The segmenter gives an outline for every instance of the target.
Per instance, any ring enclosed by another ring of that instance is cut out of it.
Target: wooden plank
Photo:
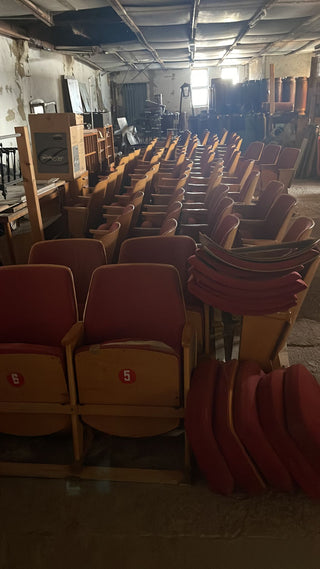
[[[108,480],[116,482],[138,482],[145,483],[178,484],[186,480],[185,472],[178,470],[159,470],[128,468],[102,467],[94,466],[84,466],[79,474],[80,479],[97,480]]]
[[[41,214],[34,168],[28,131],[27,126],[22,127],[15,127],[15,132],[21,135],[17,140],[21,170],[25,191],[26,199],[31,227],[31,231],[32,243],[44,240],[44,234]]]
[[[42,477],[49,478],[59,478],[61,479],[75,476],[73,466],[69,465],[43,464],[29,463],[0,462],[0,476]]]
[[[0,402],[0,413],[21,413],[44,414],[65,414],[70,415],[76,411],[72,406],[67,404],[51,403],[43,403],[21,402]]]
[[[273,115],[275,112],[275,68],[274,64],[270,64],[270,115]]]
[[[172,418],[184,418],[184,408],[179,408],[177,409],[169,407],[142,406],[122,405],[85,404],[77,406],[78,413],[81,415],[100,415],[122,417],[149,417]]]

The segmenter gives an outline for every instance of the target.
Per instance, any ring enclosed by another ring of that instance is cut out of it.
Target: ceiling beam
[[[299,52],[303,50],[309,46],[315,43],[318,40],[311,40],[307,42],[302,46],[289,52],[290,53],[285,54],[287,57],[287,55],[291,55]]]
[[[219,59],[218,65],[220,65],[224,60],[231,52],[240,42],[250,29],[251,29],[265,16],[267,11],[271,6],[277,2],[277,0],[268,0],[263,3],[261,7],[257,9],[253,15],[246,23],[242,28],[231,46],[229,46],[224,54],[220,60]]]
[[[190,26],[190,42],[189,47],[191,63],[193,64],[194,63],[195,53],[195,42],[196,32],[198,17],[200,2],[202,0],[193,0],[193,3]]]
[[[256,58],[266,54],[269,50],[278,45],[291,40],[299,39],[299,35],[304,28],[308,28],[310,24],[315,22],[320,19],[320,14],[308,17],[302,24],[298,24],[293,30],[284,35],[282,39],[271,43],[257,54],[250,59],[252,60]],[[306,44],[304,47],[318,40],[315,38]],[[289,53],[295,53],[296,51],[300,51],[300,47],[299,49]],[[288,53],[283,55],[289,55]]]
[[[149,52],[151,52],[156,62],[160,64],[163,70],[165,70],[165,66],[163,62],[155,49],[150,45],[145,37],[139,28],[134,22],[120,2],[119,0],[108,0],[109,4],[120,17],[125,24],[133,31],[138,39],[144,46]]]
[[[53,27],[54,25],[53,17],[52,16],[49,12],[45,11],[38,6],[31,0],[15,0],[17,1],[21,4],[28,8],[36,18],[40,20],[45,24],[50,27]]]
[[[118,57],[120,61],[128,66],[132,69],[136,71],[138,71],[138,67],[133,63],[132,62],[128,62],[119,52],[115,51],[114,54],[114,55]]]
[[[29,38],[24,31],[8,23],[2,22],[0,24],[0,35],[16,39],[27,40],[28,42]]]

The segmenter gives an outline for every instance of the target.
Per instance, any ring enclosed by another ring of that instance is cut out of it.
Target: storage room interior
[[[103,0],[4,0],[0,5],[0,290],[2,294],[2,334],[0,342],[0,569],[85,568],[177,568],[230,569],[236,566],[261,569],[318,569],[320,554],[320,133],[320,0]],[[89,242],[87,258],[72,252],[70,262],[38,256],[35,245],[58,241],[67,257],[70,242]],[[63,310],[56,298],[60,277],[50,265],[64,266],[75,308]],[[273,182],[279,190],[263,219],[247,217]],[[91,270],[84,292],[75,275],[96,262],[89,248],[93,241],[103,258]],[[72,323],[46,353],[42,339],[54,334],[58,320]],[[235,218],[231,241],[217,240],[223,217]],[[143,256],[131,260],[129,242],[151,239]],[[104,360],[119,384],[109,392],[102,384]],[[27,384],[37,357],[48,358],[48,370],[41,362],[34,389]],[[180,271],[175,242],[184,239],[189,252]],[[58,348],[63,382],[50,389]],[[125,228],[124,213],[132,207],[126,232],[109,246],[109,233]],[[261,154],[269,147],[280,149],[273,163],[261,163]],[[228,205],[218,219],[221,203],[212,196],[221,185]],[[152,239],[167,242],[168,253],[151,251]],[[296,153],[291,165],[281,165],[281,154],[289,149]],[[104,185],[104,196],[94,217],[89,209]],[[289,231],[299,219],[308,225],[297,236]],[[180,350],[165,340],[176,327]],[[242,201],[238,195],[252,181],[252,195]],[[280,201],[288,203],[279,231]],[[142,334],[156,326],[167,329],[149,337]],[[132,199],[143,178],[139,207]],[[178,371],[166,361],[177,352]],[[35,277],[16,272],[35,268]],[[116,283],[106,302],[102,292],[109,289]],[[260,142],[259,157],[249,153]],[[100,336],[105,321],[109,336]],[[47,303],[50,316],[40,314]],[[107,359],[106,346],[116,354]],[[165,293],[167,280],[173,292]],[[99,293],[106,304],[98,306]],[[62,155],[66,163],[56,166]]]

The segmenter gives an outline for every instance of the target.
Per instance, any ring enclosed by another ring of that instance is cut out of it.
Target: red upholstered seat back
[[[280,145],[272,144],[268,144],[263,149],[259,163],[264,164],[274,164],[276,163],[279,156],[281,150],[281,146]]]
[[[107,263],[105,249],[101,241],[90,239],[82,238],[74,239],[67,239],[44,241],[38,242],[34,244],[30,252],[29,259],[29,263],[34,264],[44,264],[64,265],[71,269],[74,279],[77,299],[79,307],[83,309],[93,271],[98,267]]]
[[[248,195],[253,196],[255,190],[260,176],[260,172],[258,171],[252,171],[248,176],[244,184],[239,193],[239,197],[234,201],[243,202],[247,199]],[[246,203],[250,203],[248,200]]]
[[[159,231],[159,235],[164,236],[171,236],[175,235],[175,234],[178,224],[176,220],[172,218],[168,218],[170,219],[165,219]]]
[[[191,237],[182,235],[176,235],[167,237],[157,236],[132,238],[125,241],[122,245],[119,257],[119,263],[154,263],[169,264],[175,266],[179,273],[184,292],[187,290],[187,281],[189,276],[188,269],[188,258],[195,253],[196,247],[196,243]]]
[[[268,214],[265,219],[266,233],[266,238],[270,237],[271,239],[276,238],[279,230],[283,224],[289,212],[293,210],[294,206],[296,205],[296,201],[294,197],[287,194],[281,194],[271,208]]]
[[[85,338],[85,344],[94,344],[115,339],[138,339],[162,341],[180,353],[181,347],[181,336],[185,320],[185,311],[180,280],[178,271],[173,266],[157,264],[121,264],[101,267],[94,272],[90,287],[84,316]]]
[[[286,169],[287,168],[294,168],[295,165],[300,152],[300,149],[296,148],[291,148],[287,147],[289,148],[284,148],[281,150],[277,164],[277,167]]]
[[[282,191],[284,186],[281,182],[275,180],[269,182],[263,191],[257,202],[256,206],[255,217],[257,219],[264,219],[275,201]]]
[[[244,158],[247,159],[252,159],[257,162],[260,158],[264,147],[264,143],[259,141],[255,141],[255,142],[250,143],[246,150],[244,154]]]
[[[214,241],[222,247],[231,248],[234,239],[239,225],[239,218],[233,214],[229,214],[224,217],[210,237]],[[227,240],[229,243],[229,236],[231,239],[231,243],[227,245]],[[231,234],[233,235],[233,239],[231,238]]]
[[[25,343],[55,346],[60,345],[61,339],[77,320],[77,311],[73,278],[71,271],[68,267],[49,265],[17,265],[0,267],[0,295],[3,300],[1,312],[0,343]]]
[[[311,235],[312,230],[315,225],[315,221],[311,218],[302,216],[295,219],[290,227],[287,231],[283,239],[284,242],[298,241],[306,239]]]

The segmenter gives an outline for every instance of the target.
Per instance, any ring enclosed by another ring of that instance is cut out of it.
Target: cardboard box
[[[58,177],[66,181],[75,179],[83,174],[86,170],[85,154],[83,132],[83,125],[79,125],[70,126],[70,122],[77,120],[78,115],[71,113],[56,114],[52,113],[53,114],[29,115],[31,134],[33,156],[36,178],[40,180]]]

